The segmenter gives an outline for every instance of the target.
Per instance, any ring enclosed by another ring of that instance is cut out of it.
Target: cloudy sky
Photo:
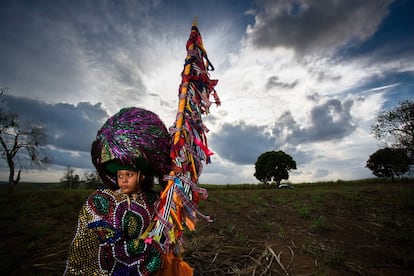
[[[22,181],[59,181],[67,165],[73,167],[79,175],[94,169],[90,159],[90,145],[104,121],[123,107],[132,106],[144,107],[158,114],[168,127],[174,123],[178,102],[177,93],[186,52],[185,46],[194,16],[198,16],[198,24],[208,55],[216,70],[211,73],[211,78],[220,80],[216,88],[222,102],[221,106],[211,108],[211,114],[204,119],[209,130],[208,137],[209,146],[215,153],[210,164],[205,166],[200,183],[258,183],[254,176],[254,164],[260,154],[272,150],[283,150],[296,160],[298,169],[292,172],[289,180],[295,183],[373,177],[365,164],[370,155],[382,146],[370,135],[370,127],[379,111],[393,107],[403,100],[414,98],[414,0],[349,0],[345,1],[277,0],[243,0],[179,1],[164,0],[70,1],[48,0],[36,1],[2,0],[0,4],[0,86],[10,89],[4,97],[6,106],[20,115],[21,120],[35,119],[44,123],[48,136],[48,150],[54,163],[46,169],[25,169],[22,174]],[[0,164],[0,180],[7,180],[8,169],[3,159]]]

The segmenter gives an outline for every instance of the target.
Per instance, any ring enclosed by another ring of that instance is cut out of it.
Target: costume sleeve
[[[75,235],[70,247],[68,255],[68,258],[65,270],[64,275],[103,275],[99,268],[98,261],[99,242],[95,232],[88,228],[88,223],[92,221],[93,217],[88,211],[85,204],[82,208],[79,214],[77,227]]]

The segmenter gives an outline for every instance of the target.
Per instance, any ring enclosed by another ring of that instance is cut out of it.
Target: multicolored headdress
[[[118,113],[109,118],[97,133],[96,140],[92,143],[91,152],[92,161],[105,186],[111,189],[118,189],[114,167],[129,168],[142,171],[147,175],[160,177],[160,179],[171,170],[171,161],[170,157],[171,143],[171,138],[164,124],[156,114],[150,111],[136,107],[122,108]]]

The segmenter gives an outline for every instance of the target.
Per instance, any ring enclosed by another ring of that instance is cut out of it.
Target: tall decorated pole
[[[170,155],[172,159],[172,170],[165,178],[168,182],[160,197],[156,217],[153,225],[146,234],[146,242],[158,241],[165,252],[172,252],[176,255],[180,255],[183,240],[182,239],[184,226],[193,232],[198,216],[210,221],[209,217],[201,214],[198,208],[199,201],[206,199],[208,195],[207,191],[199,186],[199,177],[203,168],[203,163],[210,164],[210,157],[213,153],[209,150],[206,135],[208,131],[202,120],[202,115],[207,115],[212,104],[220,105],[220,101],[214,88],[219,80],[210,80],[209,71],[215,70],[207,56],[200,33],[197,26],[197,18],[194,18],[189,38],[186,44],[187,53],[182,74],[182,81],[179,87],[179,97],[178,110],[174,126],[170,128],[172,146]]]

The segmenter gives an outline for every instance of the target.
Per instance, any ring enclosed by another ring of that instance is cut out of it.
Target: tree
[[[382,148],[384,149],[377,150],[374,154],[370,155],[366,165],[372,172],[375,176],[380,177],[391,177],[393,182],[395,176],[399,176],[409,171],[410,160],[404,149],[386,148]]]
[[[377,120],[372,126],[371,128],[376,138],[383,142],[389,147],[405,149],[411,160],[412,165],[414,162],[414,101],[407,100],[400,103],[398,106],[391,110],[382,112],[378,115]]]
[[[19,183],[22,170],[22,161],[28,161],[36,165],[46,164],[49,162],[47,154],[44,147],[46,144],[46,132],[42,124],[34,121],[30,122],[21,122],[16,114],[7,110],[3,105],[3,96],[7,89],[5,88],[0,88],[0,153],[2,158],[6,160],[9,168],[9,177],[8,181],[9,189],[9,193],[13,192],[15,186]],[[15,179],[16,160],[20,167],[20,168]]]
[[[103,187],[103,184],[101,179],[97,171],[93,172],[85,172],[84,175],[84,180],[87,189],[97,189]]]
[[[263,153],[259,156],[255,164],[255,171],[254,175],[260,182],[266,183],[272,180],[276,182],[276,185],[278,188],[282,179],[288,179],[290,170],[296,169],[296,163],[291,156],[287,154],[282,151],[271,151]]]
[[[65,172],[63,177],[61,179],[61,183],[63,183],[63,187],[66,189],[74,189],[78,188],[80,183],[80,179],[79,175],[75,174],[74,175],[74,170],[72,167],[68,166]]]

